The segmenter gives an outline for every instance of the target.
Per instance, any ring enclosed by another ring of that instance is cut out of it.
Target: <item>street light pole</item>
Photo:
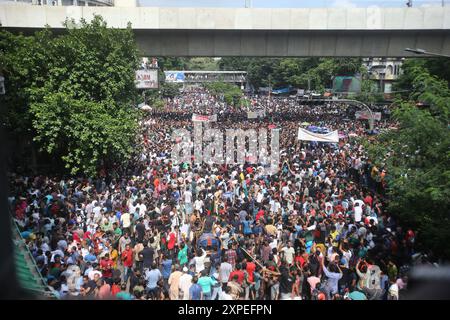
[[[426,50],[418,48],[413,49],[411,48],[405,48],[404,51],[411,52],[420,55],[429,55],[433,56],[442,57],[450,58],[450,55],[440,54],[426,51]]]

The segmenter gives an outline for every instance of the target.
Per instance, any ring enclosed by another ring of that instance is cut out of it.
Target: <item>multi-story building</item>
[[[404,58],[363,58],[363,63],[366,67],[369,73],[369,79],[373,80],[377,85],[379,92],[383,93],[388,94],[392,92],[392,85],[402,72],[401,68]]]

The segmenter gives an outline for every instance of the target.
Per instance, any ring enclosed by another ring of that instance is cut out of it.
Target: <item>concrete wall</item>
[[[281,9],[259,8],[170,8],[134,7],[136,0],[116,0],[117,4],[124,7],[63,7],[20,5],[14,3],[0,4],[0,19],[3,25],[9,27],[42,27],[47,23],[56,28],[61,27],[61,22],[67,17],[91,19],[93,14],[101,14],[112,27],[123,27],[128,21],[132,22],[134,28],[143,29],[180,29],[235,30],[380,30],[415,30],[450,29],[450,7],[398,8],[346,8]]]
[[[136,38],[141,51],[151,56],[265,56],[286,57],[290,56],[305,57],[311,56],[386,57],[402,57],[411,55],[403,50],[408,47],[416,48],[425,48],[430,52],[450,54],[450,33],[443,31],[378,31],[374,32],[358,31],[335,32],[327,31],[224,31],[162,30],[158,31],[144,30],[135,30]]]
[[[66,17],[77,20],[84,18],[89,21],[95,13],[102,15],[110,26],[124,28],[130,20],[137,37],[138,44],[145,54],[153,55],[204,56],[230,56],[234,55],[261,56],[409,56],[402,50],[407,47],[425,49],[432,52],[450,54],[450,8],[431,7],[421,8],[406,8],[292,9],[218,8],[159,8],[137,7],[53,7],[8,4],[0,6],[0,22],[3,27],[16,29],[41,28],[47,24],[54,28],[62,28],[62,23]]]

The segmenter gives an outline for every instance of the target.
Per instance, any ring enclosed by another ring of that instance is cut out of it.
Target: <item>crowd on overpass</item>
[[[429,263],[426,259],[414,261],[414,231],[403,228],[387,210],[384,195],[386,170],[371,163],[357,137],[371,135],[364,122],[354,121],[353,107],[333,102],[315,106],[301,105],[290,99],[271,100],[259,97],[249,98],[252,106],[268,110],[264,118],[252,119],[233,115],[233,111],[204,91],[198,90],[167,101],[166,111],[149,114],[141,123],[140,153],[134,162],[119,172],[102,171],[96,179],[68,177],[14,175],[11,179],[11,209],[41,273],[53,290],[62,298],[164,300],[286,300],[395,300],[403,298],[408,286],[407,269],[414,263]],[[214,128],[280,128],[280,166],[277,174],[267,175],[260,164],[245,163],[240,165],[174,163],[169,159],[173,144],[172,133],[175,128],[192,129],[192,112],[214,112],[216,108],[220,110],[217,122],[211,123]],[[301,120],[309,124],[341,131],[341,139],[337,144],[299,141],[296,134]],[[377,131],[393,125],[388,118],[377,123]]]

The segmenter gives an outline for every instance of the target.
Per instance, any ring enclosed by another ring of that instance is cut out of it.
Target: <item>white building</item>
[[[380,91],[388,94],[392,92],[392,85],[402,72],[401,68],[404,58],[364,58],[363,63],[366,67],[369,73],[369,78],[377,83],[377,86]]]

